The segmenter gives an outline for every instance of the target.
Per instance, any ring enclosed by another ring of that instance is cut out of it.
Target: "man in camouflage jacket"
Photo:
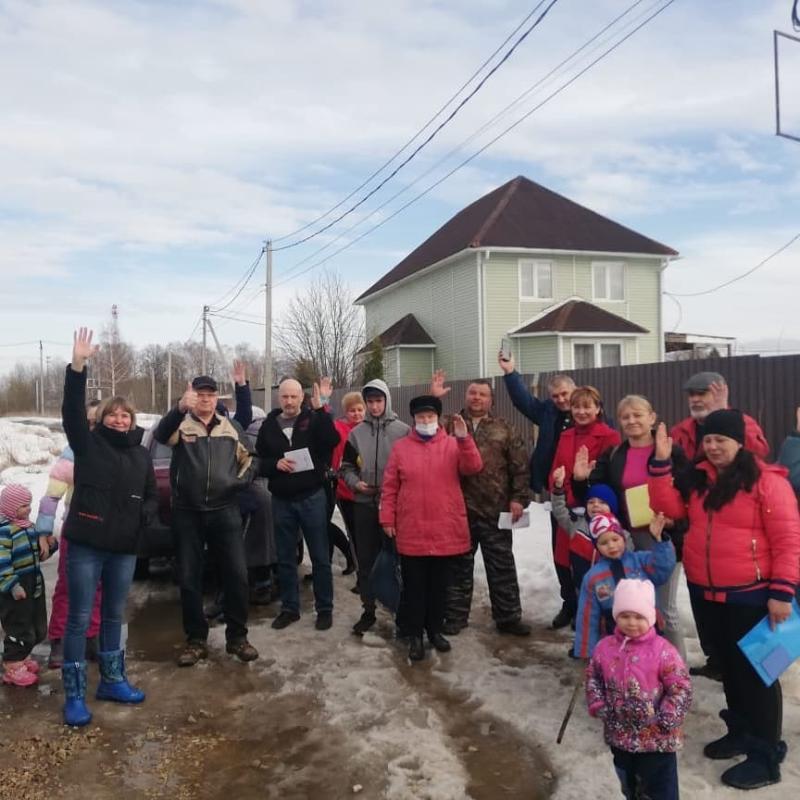
[[[530,627],[521,621],[521,608],[516,569],[512,548],[512,531],[497,529],[500,512],[510,512],[514,521],[518,520],[530,501],[528,456],[522,439],[508,422],[490,414],[494,396],[489,381],[478,380],[469,384],[466,391],[465,408],[461,413],[480,452],[485,467],[478,475],[462,477],[461,482],[468,514],[472,544],[471,552],[452,560],[451,582],[447,592],[445,631],[452,636],[468,625],[473,589],[474,555],[480,545],[486,571],[493,617],[500,632],[523,636],[530,634]],[[441,397],[450,390],[444,386],[444,373],[439,371],[433,375],[431,393]],[[445,417],[441,422],[451,434],[451,420]]]

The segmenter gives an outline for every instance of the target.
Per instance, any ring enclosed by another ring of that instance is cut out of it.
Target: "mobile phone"
[[[508,338],[504,337],[501,341],[501,346],[500,351],[502,360],[507,361],[511,360],[512,352],[512,341]]]

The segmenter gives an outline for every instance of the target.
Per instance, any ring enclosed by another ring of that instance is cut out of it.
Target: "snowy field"
[[[599,722],[588,718],[582,694],[561,746],[554,741],[578,673],[577,665],[566,656],[569,633],[548,631],[547,624],[560,606],[549,551],[549,519],[542,505],[531,505],[532,527],[514,533],[524,618],[536,627],[529,640],[496,635],[490,618],[482,564],[478,558],[472,625],[454,639],[451,654],[430,654],[425,662],[411,667],[394,639],[391,617],[381,612],[376,630],[359,640],[348,631],[359,614],[358,599],[348,591],[353,582],[335,569],[336,605],[333,630],[324,634],[315,633],[307,596],[302,620],[284,631],[273,631],[263,615],[252,621],[250,637],[263,656],[244,670],[262,690],[228,700],[234,705],[277,703],[308,694],[320,713],[316,723],[327,732],[318,747],[336,747],[344,761],[339,766],[360,797],[444,800],[472,797],[551,797],[567,800],[596,796],[608,798],[620,796]],[[694,683],[695,697],[685,730],[687,743],[679,758],[682,796],[691,800],[741,798],[741,793],[722,787],[717,777],[733,762],[712,762],[702,757],[702,744],[724,732],[716,713],[724,706],[721,685],[699,677]],[[0,483],[23,482],[34,493],[34,509],[45,488],[47,469],[64,445],[64,435],[50,426],[53,421],[0,420]],[[800,664],[795,664],[784,677],[784,737],[790,746],[781,784],[752,794],[765,800],[798,796],[800,789]],[[514,769],[539,769],[538,789],[516,794],[477,793],[474,760],[482,754],[473,737],[485,736],[487,746],[495,730],[503,747],[496,749],[497,762],[479,766],[483,778],[502,786]],[[131,597],[132,623],[148,604],[172,603],[177,597],[174,587],[137,584]],[[131,669],[155,696],[173,673],[166,664],[161,672],[131,658]],[[684,586],[679,599],[690,662],[703,663]],[[223,629],[214,627],[209,641],[217,653],[224,647]],[[295,788],[304,775],[302,763],[285,779]],[[52,590],[55,568],[54,560],[46,564],[47,589]],[[209,663],[192,671],[195,676],[218,668],[213,655]],[[272,788],[283,786],[280,773],[270,779]],[[307,770],[314,770],[317,756],[307,756]],[[146,704],[137,714],[154,713],[153,705]],[[299,796],[285,789],[282,796]]]

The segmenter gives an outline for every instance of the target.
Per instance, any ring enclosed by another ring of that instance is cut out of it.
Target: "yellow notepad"
[[[654,515],[650,507],[649,494],[647,483],[638,486],[632,487],[625,491],[625,500],[630,522],[631,528],[639,528],[648,526]]]

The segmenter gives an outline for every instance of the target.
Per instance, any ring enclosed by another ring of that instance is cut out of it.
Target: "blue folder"
[[[786,621],[776,626],[775,631],[770,628],[768,615],[766,616],[743,637],[739,640],[738,645],[750,662],[766,686],[770,686],[796,659],[800,658],[800,608],[796,600],[792,600],[792,613]]]

